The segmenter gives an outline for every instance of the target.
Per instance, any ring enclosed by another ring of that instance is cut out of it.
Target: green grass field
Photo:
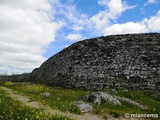
[[[12,99],[12,98],[7,96],[6,92],[4,90],[0,89],[0,120],[71,120],[68,118],[59,116],[55,116],[45,115],[45,114],[40,111],[42,110],[35,109],[25,106],[21,103]]]
[[[30,97],[32,101],[33,100],[42,102],[42,104],[49,106],[49,107],[63,111],[66,111],[78,114],[82,114],[81,113],[78,107],[77,107],[72,103],[75,101],[80,97],[91,93],[92,92],[82,90],[72,89],[66,89],[58,87],[50,87],[40,84],[27,83],[23,82],[24,83],[17,83],[7,82],[0,85],[5,86],[11,88],[14,92],[22,95],[26,95]],[[158,114],[159,116],[158,118],[149,118],[155,120],[156,120],[160,119],[160,103],[160,99],[156,97],[153,97],[143,93],[142,91],[130,90],[124,92],[122,89],[117,89],[118,92],[117,95],[118,96],[129,98],[149,108],[146,110],[141,109],[137,107],[121,101],[122,105],[123,106],[118,106],[107,103],[103,103],[99,105],[92,104],[94,111],[93,109],[92,113],[95,114],[102,116],[107,120],[109,114],[110,115],[116,118],[118,118],[122,116],[124,117],[125,113],[134,114]],[[14,111],[19,111],[18,107],[14,107],[17,106],[21,106],[19,102],[14,101],[9,98],[12,102],[5,102],[7,106],[1,106],[3,112],[4,110],[5,112],[1,117],[3,117],[8,114],[7,113],[7,112]],[[23,117],[30,115],[34,117],[36,120],[37,114],[41,117],[40,115],[41,115],[40,111],[36,110],[30,109],[31,108],[26,108],[24,112],[23,110],[22,113],[27,113],[23,115],[18,112],[13,113],[12,115],[16,117],[18,117],[18,113]],[[1,89],[1,102],[2,104],[2,100],[8,99],[8,98],[5,93]],[[43,95],[39,94],[44,92],[48,92],[52,94],[48,97],[42,96]],[[14,105],[9,107],[9,104],[13,104]],[[63,118],[59,118],[60,119],[65,119]],[[57,118],[55,118],[55,119],[59,119]]]

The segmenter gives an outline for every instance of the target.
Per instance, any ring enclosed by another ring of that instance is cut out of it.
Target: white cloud
[[[66,23],[64,27],[65,27],[66,30],[67,28],[67,32],[63,33],[68,35],[66,35],[68,40],[72,41],[76,41],[83,38],[81,37],[84,36],[80,34],[84,33],[81,31],[89,31],[90,27],[91,28],[93,27],[91,26],[89,18],[87,14],[80,12],[76,9],[76,6],[71,3],[74,1],[70,0],[72,1],[68,1],[65,3],[60,3],[57,5],[56,6],[56,15]],[[72,33],[77,33],[75,34]]]
[[[129,9],[135,8],[137,6],[129,6],[126,4],[121,1],[123,0],[110,0],[110,2],[108,4],[108,8],[110,13],[113,14],[114,17],[118,17],[116,16],[119,15],[123,12]]]
[[[105,9],[111,14],[114,16],[120,15],[120,14],[128,9],[131,9],[137,7],[135,5],[133,6],[129,6],[124,2],[121,0],[98,0],[99,5],[101,5],[107,8]]]
[[[92,22],[89,22],[93,24],[93,27],[94,25],[96,29],[99,30],[103,30],[104,27],[108,26],[110,22],[109,18],[109,14],[105,11],[100,11],[99,13],[91,17],[90,21]]]
[[[85,29],[81,26],[77,25],[73,25],[72,29],[75,31],[79,31]]]
[[[157,1],[155,0],[148,0],[148,3],[155,3]]]
[[[91,18],[92,24],[94,24],[96,29],[102,34],[104,35],[115,34],[133,33],[137,33],[152,32],[160,32],[160,29],[158,25],[160,24],[160,11],[158,11],[157,15],[151,17],[147,19],[148,18],[145,18],[142,20],[138,22],[132,22],[132,21],[124,23],[118,24],[120,23],[116,23],[116,19],[119,18],[122,13],[129,9],[132,9],[136,7],[136,5],[132,6],[128,6],[125,2],[122,2],[122,0],[98,0],[99,5],[105,6],[105,10],[104,11],[100,11],[99,13],[95,15]],[[155,3],[158,1],[154,0],[149,0],[148,3]]]
[[[98,4],[104,6],[106,6],[108,4],[109,0],[98,0]]]
[[[83,37],[79,34],[70,34],[66,36],[67,39],[71,41],[77,41],[83,39]]]
[[[132,33],[141,33],[148,32],[148,30],[143,22],[142,23],[140,22],[141,23],[128,22],[127,23],[119,24],[115,24],[108,27],[103,31],[105,32],[104,35],[108,35],[113,34],[111,35],[117,34]]]
[[[148,27],[149,30],[153,32],[158,31],[156,32],[160,32],[160,26],[159,28],[160,22],[160,11],[158,11],[156,16],[153,16],[149,19],[144,19],[144,21]]]
[[[100,11],[99,13],[95,15],[91,18],[92,24],[94,24],[97,30],[98,30],[103,33],[104,29],[109,26],[110,26],[111,22],[116,20],[123,12],[129,9],[132,9],[136,7],[137,6],[129,6],[124,2],[121,1],[123,0],[98,0],[98,3],[103,6],[105,6],[105,10],[104,11]]]
[[[76,10],[75,6],[66,5],[62,5],[60,9],[61,9],[61,13],[64,17],[67,24],[66,25],[67,27],[75,31],[79,31],[84,29],[84,27],[88,25],[89,21],[88,20],[88,16],[86,14],[80,13],[80,12]]]
[[[143,4],[146,6],[150,4],[155,4],[160,3],[156,0],[149,0]]]
[[[52,9],[50,3],[46,0],[22,0],[24,1],[15,0],[14,1],[6,0],[4,1],[0,1],[0,41],[0,72],[5,72],[4,70],[13,71],[11,72],[17,71],[21,71],[25,72],[25,71],[29,72],[36,67],[38,67],[45,59],[47,59],[42,56],[45,51],[45,48],[53,41],[54,41],[56,33],[63,24],[62,22],[57,22],[53,21],[52,13]],[[15,68],[17,69],[12,69]]]
[[[160,32],[160,27],[158,26],[160,23],[160,11],[158,11],[156,15],[149,18],[148,19],[146,18],[141,21],[137,22],[128,22],[120,24],[114,24],[110,26],[105,28],[104,33],[104,35],[115,34],[133,33],[138,33],[153,32]]]

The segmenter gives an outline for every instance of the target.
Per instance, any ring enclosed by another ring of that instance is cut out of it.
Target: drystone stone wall
[[[7,75],[0,76],[0,80],[6,81],[19,82],[27,82],[30,77],[30,73],[26,74],[28,73],[24,74],[14,75],[9,75],[5,76]]]
[[[26,81],[36,81],[47,84],[52,86],[57,85],[62,87],[73,88],[80,88],[88,90],[101,90],[106,88],[115,87],[119,87],[135,89],[139,89],[160,90],[160,33],[151,33],[149,34],[135,34],[115,35],[90,39],[77,42],[66,48],[57,54],[53,56],[43,63],[40,67],[35,69],[29,76]]]

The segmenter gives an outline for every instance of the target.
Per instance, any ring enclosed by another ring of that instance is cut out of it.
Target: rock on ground
[[[121,105],[123,104],[119,101],[124,101],[128,103],[138,107],[139,108],[143,109],[147,109],[148,108],[128,98],[126,98],[113,95],[115,96],[113,96],[107,93],[103,92],[93,92],[92,94],[85,96],[84,96],[80,98],[79,99],[79,100],[83,100],[89,102],[94,103],[99,105],[103,102],[110,103],[114,105]]]
[[[114,105],[121,105],[120,101],[109,94],[102,92],[95,92],[91,94],[81,98],[79,99],[82,99],[86,101],[94,103],[99,105],[103,102],[102,101],[110,103]]]
[[[75,105],[80,108],[81,112],[84,113],[92,111],[93,109],[91,105],[82,101],[77,101],[79,102],[74,102]]]

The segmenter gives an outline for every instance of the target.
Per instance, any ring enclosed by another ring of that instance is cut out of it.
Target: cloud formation
[[[60,22],[55,22],[53,17],[52,16],[52,9],[50,3],[46,0],[20,0],[22,1],[16,0],[12,1],[8,0],[7,0],[0,1],[0,41],[0,69],[2,73],[7,71],[10,73],[15,72],[13,73],[26,72],[31,71],[33,68],[38,67],[45,59],[47,59],[42,56],[45,51],[45,47],[51,43],[55,38],[55,36],[57,32],[63,24]]]
[[[157,1],[155,0],[148,0],[148,3],[155,3]]]
[[[67,39],[71,41],[77,41],[83,39],[83,37],[79,34],[70,34],[66,36]]]
[[[8,71],[8,73],[16,73],[31,72],[31,70],[41,65],[47,58],[43,57],[48,47],[52,52],[56,51],[57,52],[64,47],[68,46],[74,42],[87,38],[95,37],[105,35],[118,34],[131,33],[154,32],[160,32],[160,27],[157,26],[160,24],[160,10],[154,15],[147,18],[143,18],[138,21],[131,21],[123,22],[119,23],[118,19],[122,17],[123,13],[137,9],[138,5],[128,5],[127,2],[129,1],[121,0],[97,0],[97,6],[103,8],[98,10],[92,14],[88,14],[87,12],[80,10],[76,5],[79,3],[75,0],[64,1],[56,0],[0,0],[0,64],[0,73],[4,73]],[[156,0],[147,0],[147,7],[152,3],[156,3]],[[54,53],[48,53],[51,55]],[[76,2],[76,4],[73,3]]]
[[[104,32],[105,34],[103,35],[116,34],[132,33],[138,33],[153,32],[160,32],[160,27],[158,27],[158,24],[160,24],[160,11],[158,11],[158,12],[155,16],[151,16],[151,17],[147,19],[148,18],[144,18],[142,21],[136,22],[128,22],[121,24],[114,24],[110,26],[105,28]]]
[[[111,35],[117,34],[132,33],[143,33],[148,32],[148,30],[145,25],[144,23],[138,23],[130,22],[126,22],[128,23],[118,24],[114,24],[108,27],[104,30],[105,34],[106,35],[108,35],[113,34]]]
[[[144,19],[144,23],[145,21],[147,28],[148,26],[149,31],[153,32],[156,31],[160,31],[160,27],[157,25],[160,25],[160,9],[155,16],[153,16],[148,19]]]
[[[97,14],[93,16],[92,16],[91,20],[94,25],[95,25],[97,30],[98,30],[102,33],[104,34],[104,29],[109,28],[107,27],[111,27],[110,26],[113,21],[117,21],[116,20],[124,11],[135,8],[137,6],[133,5],[135,6],[129,6],[124,2],[121,1],[123,0],[98,0],[99,5],[101,5],[105,7],[105,10],[103,11],[101,11]]]

